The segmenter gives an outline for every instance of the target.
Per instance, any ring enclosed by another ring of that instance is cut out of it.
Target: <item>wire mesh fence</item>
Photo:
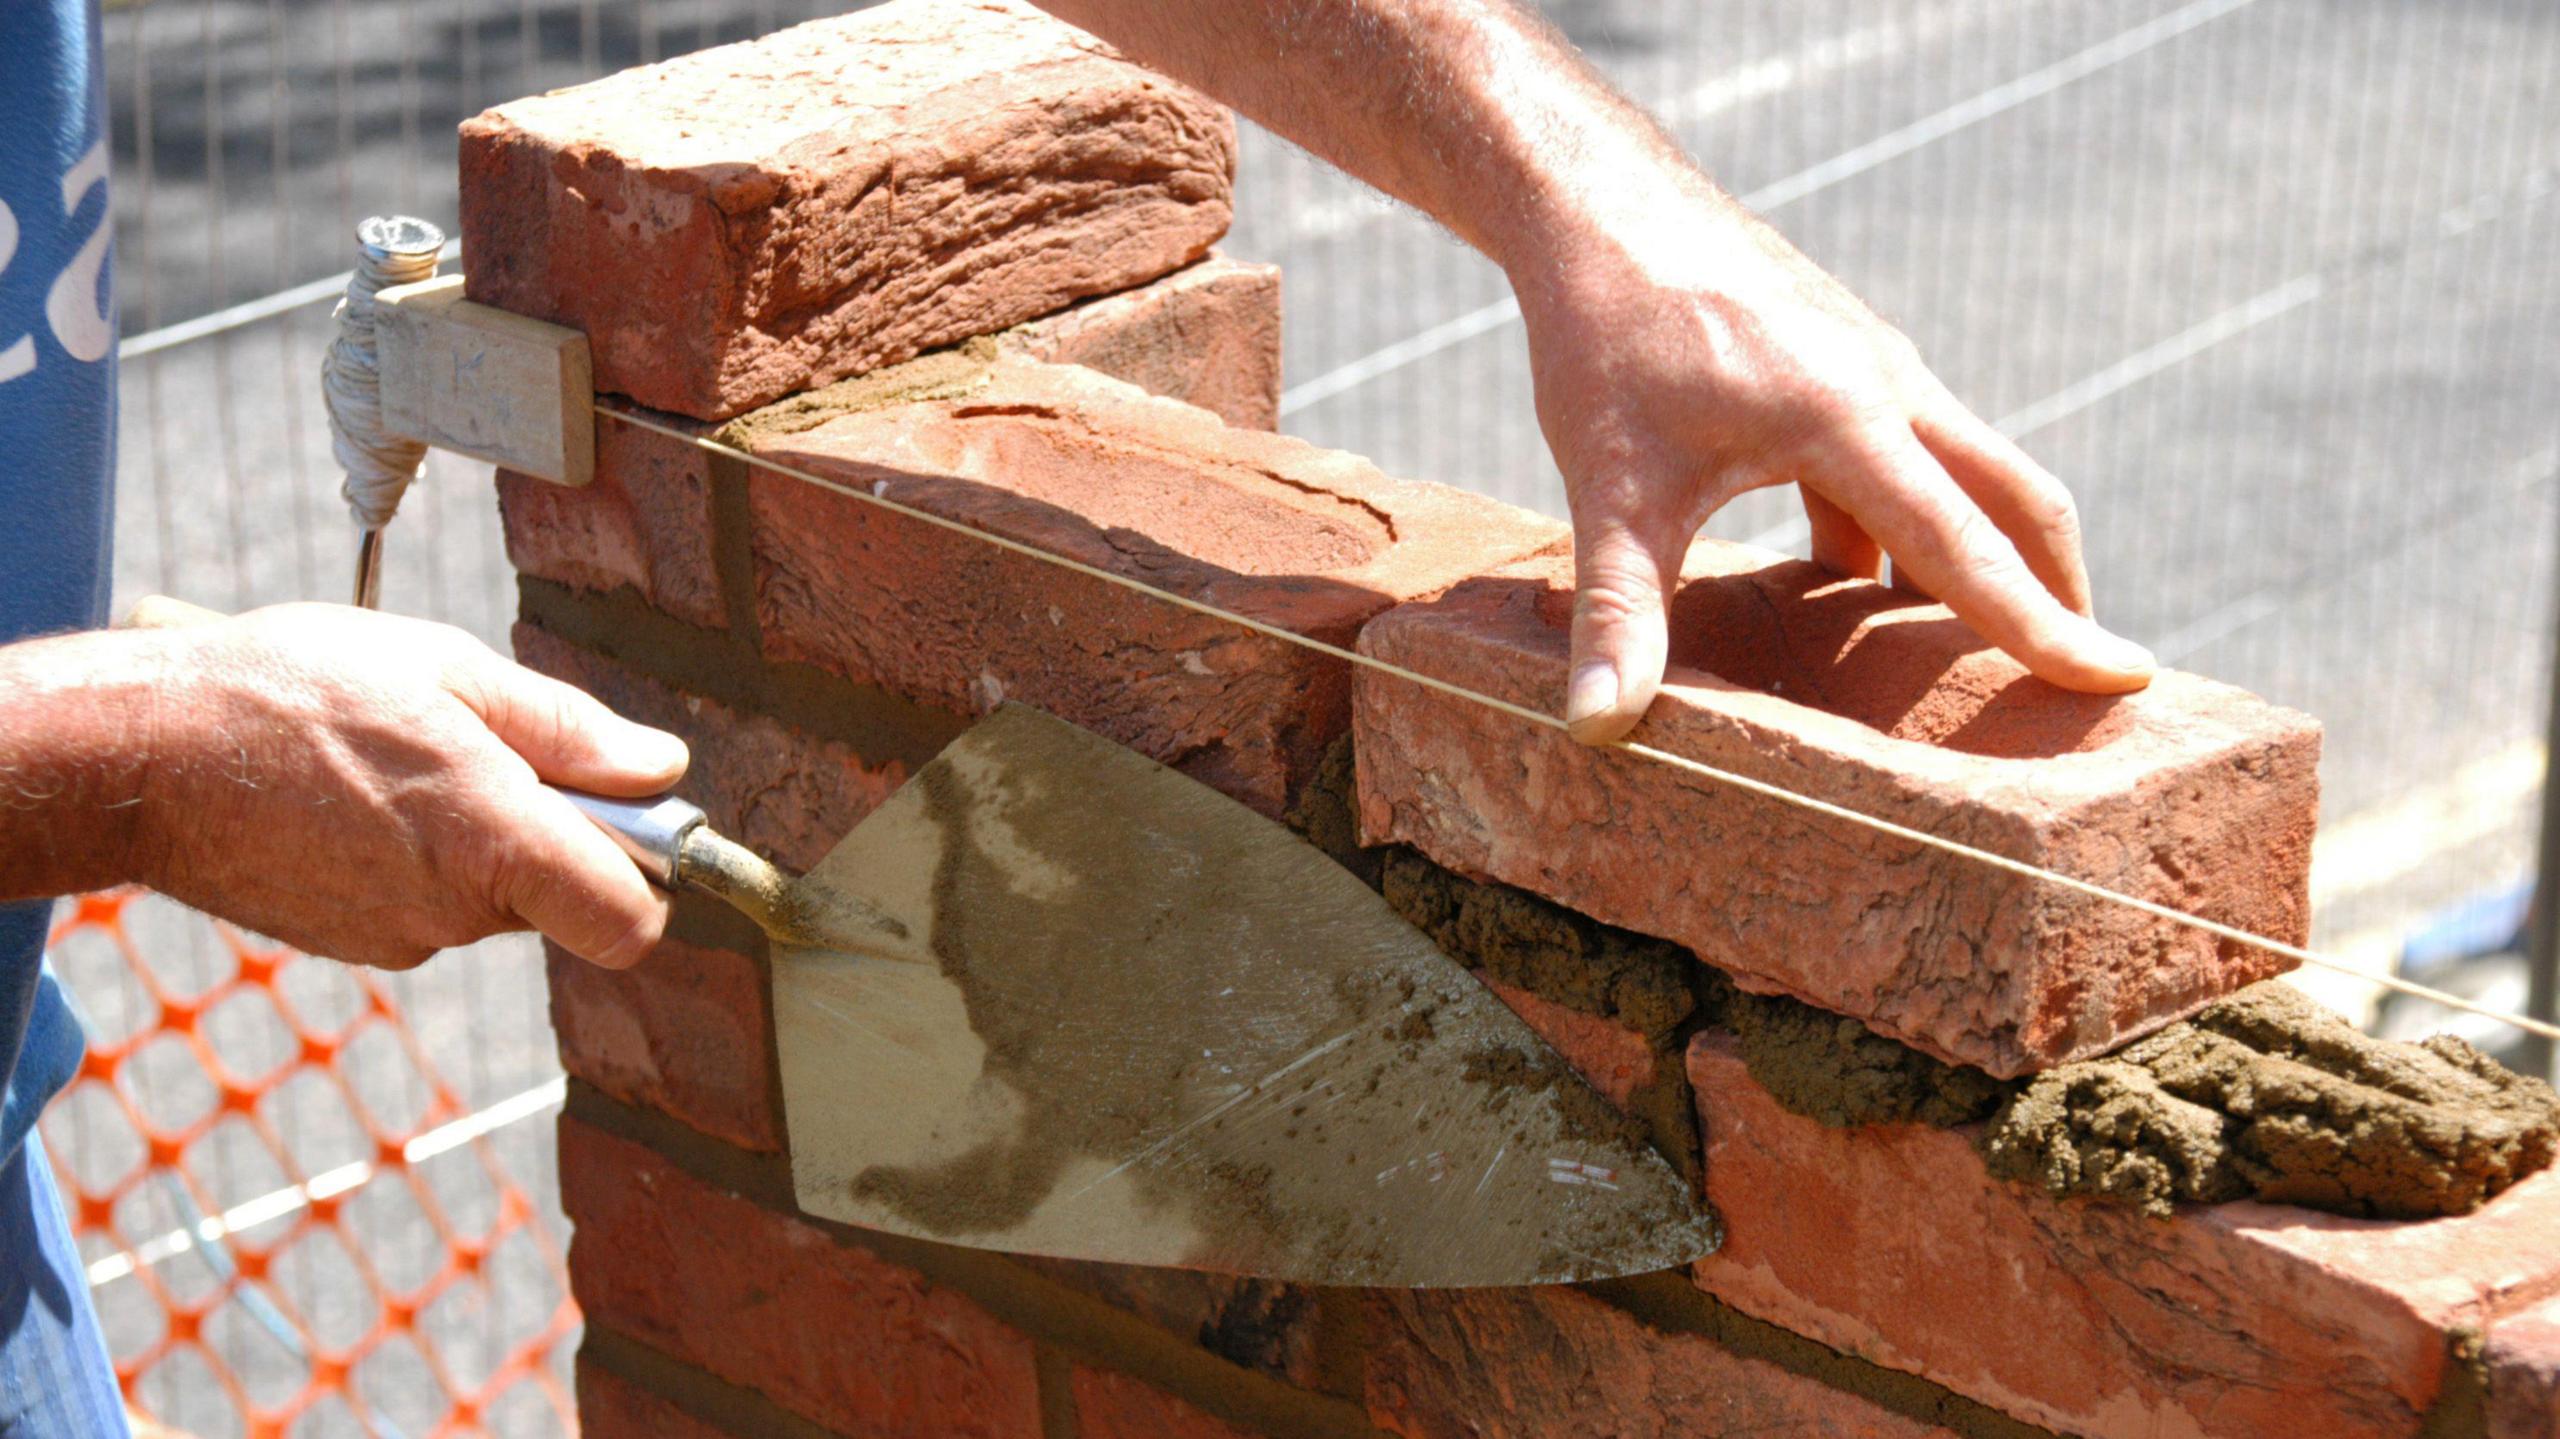
[[[1913,336],[1950,387],[2070,482],[2082,503],[2101,616],[2164,657],[2313,712],[2329,725],[2315,894],[2322,945],[2387,964],[2414,923],[2526,873],[2541,775],[2560,519],[2560,283],[2547,237],[2560,194],[2560,9],[2532,0],[1558,0],[1548,13],[1734,189]],[[840,9],[792,0],[139,0],[107,14],[125,379],[118,598],[159,590],[223,608],[345,594],[353,555],[316,399],[329,286],[363,214],[403,209],[452,226],[454,124],[489,103]],[[1536,431],[1523,336],[1501,275],[1424,221],[1248,126],[1230,252],[1286,267],[1287,429],[1413,473],[1561,514],[1564,491]],[[554,1078],[533,949],[509,940],[382,982],[469,1115]],[[514,603],[484,471],[439,455],[394,530],[384,603],[502,640]],[[1805,534],[1787,496],[1738,502],[1713,531],[1801,552]],[[512,1125],[511,1172],[548,1174],[547,1124]],[[363,1242],[434,1246],[389,1227]]]

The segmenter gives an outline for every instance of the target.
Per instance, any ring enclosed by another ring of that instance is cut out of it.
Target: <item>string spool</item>
[[[375,216],[357,225],[358,256],[345,295],[332,314],[337,328],[322,365],[322,390],[331,425],[333,453],[344,475],[341,493],[360,532],[353,603],[364,608],[378,607],[382,534],[423,465],[427,444],[386,433],[381,413],[375,296],[384,289],[434,277],[446,238],[436,224],[411,216]]]

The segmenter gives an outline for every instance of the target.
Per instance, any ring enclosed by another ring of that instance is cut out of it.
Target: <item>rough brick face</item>
[[[496,477],[508,556],[516,571],[591,592],[630,588],[658,610],[697,626],[716,628],[726,625],[713,556],[710,455],[699,448],[607,418],[595,423],[596,475],[586,486],[570,487],[501,469]]]
[[[1006,359],[938,384],[937,397],[828,410],[819,396],[782,426],[751,420],[739,426],[752,450],[813,474],[1306,635],[1347,645],[1363,621],[1394,603],[1563,541],[1556,523],[1447,487],[1390,479],[1356,458],[1247,429],[1079,369]],[[811,662],[941,707],[977,713],[1008,697],[1039,706],[1177,767],[1268,813],[1277,813],[1348,722],[1349,678],[1343,663],[882,509],[799,479],[759,470],[750,479],[758,611],[767,657]],[[893,396],[903,377],[872,377]]]
[[[1699,1335],[1658,1332],[1626,1313],[1567,1289],[1378,1293],[1369,1299],[1368,1401],[1375,1424],[1407,1439],[1701,1439],[1705,1436],[1774,1434],[1845,1439],[1954,1439],[1947,1429],[1919,1422],[1760,1358],[1736,1354]]]
[[[2489,1439],[2560,1439],[2560,1294],[2496,1324],[2488,1333],[2484,1355],[2487,1384],[2487,1430]]]
[[[1144,282],[1201,257],[1228,225],[1235,135],[1225,111],[1018,1],[898,2],[498,106],[461,128],[461,224],[470,298],[586,332],[599,390],[702,419],[726,418],[782,396]]]
[[[774,1065],[765,977],[760,965],[748,956],[666,939],[637,966],[619,971],[603,969],[546,943],[553,1025],[565,1069],[617,1099],[665,1111],[697,1129],[748,1149],[777,1151],[784,1145],[784,1127],[774,1101]]]
[[[1281,281],[1278,267],[1214,257],[1136,289],[1095,299],[1006,333],[1000,348],[1027,359],[1088,367],[1156,394],[1209,409],[1235,426],[1268,430],[1277,427],[1281,377]]]
[[[809,1226],[710,1188],[648,1150],[564,1117],[560,1133],[563,1207],[577,1230],[569,1259],[574,1288],[590,1322],[608,1326],[840,1433],[932,1439],[1038,1439],[1041,1428],[1033,1343],[968,1301]]]
[[[1940,1056],[2008,1076],[2103,1051],[2287,966],[2283,960],[1643,760],[1575,745],[1564,736],[1400,680],[1364,672],[1357,683],[1360,820],[1369,839],[1411,842],[1446,866],[1540,892],[1595,918],[1683,943],[1751,989],[1791,993]],[[1637,738],[1789,789],[2296,943],[2306,931],[2309,844],[2316,815],[2317,725],[2230,688],[2173,671],[2136,696],[2072,696],[2033,678],[1937,607],[1739,546],[1701,541],[1675,606],[1673,676]],[[1553,714],[1562,710],[1571,573],[1562,561],[1525,564],[1380,617],[1362,633],[1363,652]]]
[[[1688,1059],[1706,1135],[1709,1196],[1728,1224],[1725,1248],[1696,1267],[1697,1283],[1735,1308],[1887,1367],[1907,1370],[2015,1415],[2077,1435],[2410,1435],[2445,1383],[2447,1337],[2560,1286],[2560,1260],[2544,1238],[2560,1225],[2560,1173],[2537,1174],[2469,1216],[2418,1222],[2366,1221],[2250,1202],[2191,1209],[2163,1222],[2127,1208],[2051,1199],[1989,1178],[1965,1133],[1912,1126],[1833,1129],[1783,1110],[1752,1079],[1728,1039],[1701,1036]]]

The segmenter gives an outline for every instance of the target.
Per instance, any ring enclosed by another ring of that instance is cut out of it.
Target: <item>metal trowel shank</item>
[[[1719,1227],[1689,1186],[1521,1021],[1354,878],[1279,826],[1197,782],[1037,710],[1012,704],[977,724],[871,815],[786,896],[803,932],[774,951],[774,1004],[795,1183],[804,1210],[856,1225],[974,1247],[1267,1276],[1328,1285],[1437,1286],[1564,1282],[1667,1268],[1713,1251]]]

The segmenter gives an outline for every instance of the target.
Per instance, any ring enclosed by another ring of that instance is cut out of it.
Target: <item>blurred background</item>
[[[2316,714],[2328,729],[2314,889],[2319,947],[2521,1009],[2520,938],[2545,762],[2560,499],[2560,8],[2525,0],[1574,0],[1547,12],[1720,177],[1913,337],[1951,388],[2069,481],[2083,505],[2101,617],[2163,658]],[[498,941],[377,982],[271,952],[159,900],[81,912],[55,955],[111,1055],[55,1108],[46,1129],[77,1192],[98,1295],[144,1406],[194,1433],[424,1434],[440,1425],[560,1433],[573,1314],[558,1283],[548,1115],[560,1095],[535,947]],[[353,554],[315,381],[358,218],[402,210],[454,229],[454,125],[489,104],[839,10],[787,0],[108,0],[107,33],[124,380],[117,600],[159,590],[220,608],[345,594]],[[1230,253],[1286,267],[1286,429],[1383,464],[1561,515],[1562,489],[1536,430],[1519,321],[1499,273],[1426,223],[1248,125]],[[436,455],[394,533],[385,606],[454,622],[502,647],[515,602],[485,467]],[[2404,1036],[2447,1027],[2514,1055],[2506,1033],[2316,977],[2308,986],[2367,1025]],[[1801,511],[1775,492],[1732,506],[1713,532],[1802,553]],[[347,1025],[387,1035],[361,1063],[335,1048]]]

